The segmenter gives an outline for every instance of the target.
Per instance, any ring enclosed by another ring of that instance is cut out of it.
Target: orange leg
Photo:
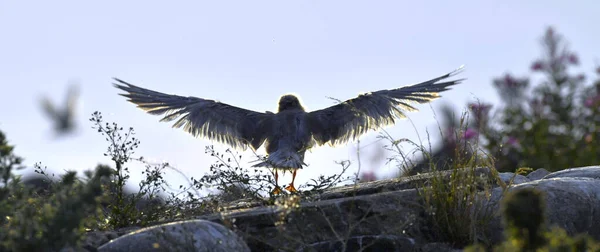
[[[278,185],[278,173],[276,169],[275,170],[275,187],[272,191],[272,194],[276,195],[281,193],[281,190],[279,186]]]
[[[291,192],[297,192],[297,190],[294,186],[294,183],[296,175],[297,170],[295,169],[294,168],[293,175],[293,176],[291,184],[285,188],[287,190]]]

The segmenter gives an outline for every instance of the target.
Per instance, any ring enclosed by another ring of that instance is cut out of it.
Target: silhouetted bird
[[[208,99],[170,95],[138,87],[116,78],[114,86],[128,93],[123,95],[138,107],[153,115],[165,115],[160,121],[165,122],[177,120],[172,127],[181,128],[195,136],[206,138],[227,144],[236,149],[244,150],[249,146],[255,150],[264,144],[268,155],[265,161],[252,166],[274,168],[276,185],[273,193],[279,193],[277,170],[293,170],[292,182],[286,189],[290,191],[296,191],[294,184],[297,169],[303,168],[305,151],[314,146],[328,144],[332,146],[343,144],[355,139],[371,130],[375,130],[383,126],[394,124],[396,118],[405,118],[404,111],[418,111],[408,103],[426,103],[441,96],[437,93],[450,89],[447,87],[460,83],[463,79],[444,82],[438,82],[462,71],[462,67],[455,71],[421,83],[390,90],[383,90],[362,94],[357,97],[323,109],[306,113],[296,96],[287,94],[280,97],[277,113],[267,112],[263,113],[245,109]]]
[[[79,96],[79,89],[77,85],[73,84],[69,86],[69,87],[65,103],[63,107],[57,107],[45,96],[41,98],[41,104],[45,113],[53,121],[54,127],[55,132],[59,135],[70,133],[74,130],[75,126],[75,116],[76,106],[77,100]]]

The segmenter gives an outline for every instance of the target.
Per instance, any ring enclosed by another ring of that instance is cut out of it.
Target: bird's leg
[[[288,185],[285,189],[291,192],[297,192],[297,190],[294,186],[294,182],[296,175],[297,169],[294,169],[293,174],[292,180],[289,186]]]
[[[276,195],[281,193],[281,190],[279,186],[278,185],[278,173],[276,168],[275,171],[275,187],[272,191],[272,194]]]

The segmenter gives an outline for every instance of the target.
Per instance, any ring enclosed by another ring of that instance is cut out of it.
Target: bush
[[[515,77],[508,73],[494,80],[494,85],[502,100],[504,106],[499,106],[494,117],[490,116],[491,104],[475,103],[469,104],[475,123],[468,131],[471,138],[482,137],[483,146],[496,158],[497,169],[501,171],[514,171],[519,167],[545,168],[550,171],[600,164],[600,146],[596,144],[600,136],[600,79],[592,85],[584,85],[586,78],[584,74],[573,74],[571,68],[579,64],[579,57],[568,48],[562,36],[549,27],[542,39],[543,56],[532,63],[531,70],[541,80],[538,85],[530,89],[529,85],[533,78],[525,77]],[[600,74],[600,67],[596,72]]]
[[[102,193],[101,180],[109,176],[110,170],[104,167],[98,167],[95,172],[86,172],[86,179],[78,179],[75,172],[68,172],[56,183],[52,185],[53,193],[46,195],[38,195],[30,188],[24,186],[20,181],[20,177],[13,174],[13,170],[21,167],[22,159],[12,153],[14,146],[9,146],[4,135],[0,131],[0,171],[2,175],[0,186],[0,251],[57,251],[67,246],[78,247],[87,227],[96,225],[94,217],[99,213]]]

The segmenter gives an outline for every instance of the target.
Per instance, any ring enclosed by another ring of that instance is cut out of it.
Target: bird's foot
[[[277,195],[281,193],[282,191],[280,187],[278,186],[277,186],[270,192],[274,195]]]
[[[297,192],[297,189],[293,186],[295,185],[291,184],[286,187],[284,188],[288,191],[293,192]]]

